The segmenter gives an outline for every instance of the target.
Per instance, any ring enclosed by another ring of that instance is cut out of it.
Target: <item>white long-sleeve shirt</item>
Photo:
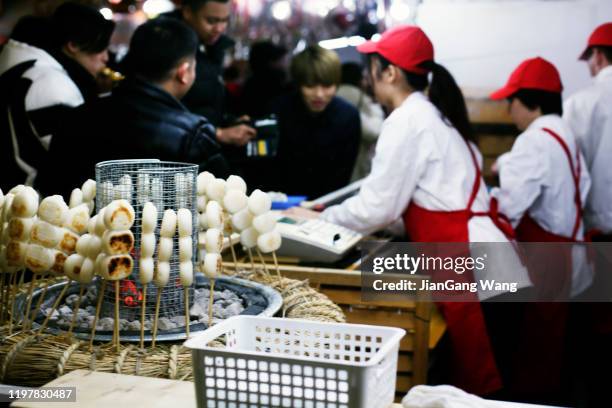
[[[577,211],[575,200],[575,188],[572,174],[565,151],[556,139],[542,129],[547,128],[553,131],[566,143],[576,167],[576,153],[577,143],[571,131],[562,118],[557,115],[545,115],[534,120],[526,130],[518,136],[510,152],[501,155],[498,159],[500,186],[490,193],[498,199],[500,212],[506,215],[516,227],[526,213],[543,228],[551,233],[571,238],[574,227]],[[580,190],[582,202],[585,203],[591,183],[584,157],[580,154]],[[578,230],[577,240],[583,238],[582,222]]]
[[[364,178],[371,171],[371,162],[376,141],[380,133],[384,118],[384,113],[382,107],[373,101],[372,98],[359,88],[353,85],[345,84],[341,84],[338,88],[336,95],[346,100],[359,110],[361,122],[361,138],[358,155],[355,164],[351,178],[351,182]]]
[[[452,211],[466,209],[476,175],[476,170],[466,143],[455,129],[444,121],[436,107],[420,92],[414,92],[385,120],[377,145],[371,172],[365,179],[358,194],[348,199],[339,205],[328,208],[321,215],[322,219],[366,234],[381,229],[400,218],[411,201],[423,208],[435,211]],[[474,270],[475,279],[495,279],[501,282],[516,282],[518,288],[530,286],[531,282],[527,272],[511,245],[500,244],[508,241],[504,234],[495,226],[489,217],[479,216],[470,219],[468,223],[469,242],[489,243],[493,244],[480,244],[479,250],[487,254],[489,267],[481,271]],[[489,197],[485,185],[482,181],[472,208],[473,211],[489,211]],[[481,301],[504,291],[478,292]]]
[[[412,200],[419,206],[429,210],[442,211],[462,210],[467,206],[476,174],[476,170],[466,144],[459,133],[442,119],[438,110],[421,92],[414,92],[385,120],[377,145],[371,172],[365,179],[358,194],[337,206],[330,207],[322,213],[322,219],[365,233],[380,230],[399,218]],[[481,242],[503,242],[507,239],[487,217],[473,217],[468,224],[470,241]],[[487,211],[490,200],[483,181],[473,206],[473,211]]]
[[[545,115],[534,120],[526,130],[518,136],[511,150],[498,158],[500,188],[492,189],[491,194],[498,199],[500,212],[506,215],[515,228],[526,213],[544,229],[554,234],[571,238],[575,224],[577,209],[575,202],[575,185],[566,154],[557,140],[541,128],[548,128],[557,134],[566,143],[576,167],[576,153],[577,143],[570,129],[563,119],[557,115]],[[588,263],[585,248],[576,244],[572,249],[572,277],[571,296],[576,296],[590,286],[592,282],[593,271]],[[591,185],[591,181],[585,161],[584,156],[580,154],[580,189],[582,204],[586,199]],[[581,219],[576,238],[582,240],[584,231]]]
[[[570,97],[564,104],[564,118],[573,132],[583,152],[592,180],[592,187],[586,203],[585,214],[586,227],[599,229],[606,233],[612,233],[612,168],[610,164],[612,160],[612,66],[608,66],[600,71],[595,78],[592,85]]]

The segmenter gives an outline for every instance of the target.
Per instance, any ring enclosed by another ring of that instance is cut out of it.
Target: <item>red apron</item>
[[[496,363],[477,294],[472,294],[473,298],[471,302],[437,302],[438,307],[446,322],[453,356],[451,379],[453,384],[468,392],[482,395],[494,392],[501,388],[502,382]],[[481,185],[481,172],[472,148],[467,144],[476,170],[476,175],[466,209],[454,211],[434,211],[425,209],[417,205],[412,201],[403,214],[405,229],[412,242],[465,243],[464,253],[469,252],[469,244],[468,221],[475,216],[490,216],[494,222],[502,227],[504,231],[511,232],[511,227],[498,217],[496,204],[492,206],[489,212],[476,213],[471,210]],[[468,271],[463,274],[461,279],[474,281],[472,271]],[[453,273],[453,279],[457,280],[457,275]]]
[[[525,309],[524,335],[517,357],[517,372],[521,374],[515,384],[518,392],[529,393],[557,392],[560,388],[566,323],[568,315],[568,304],[559,302],[539,302],[527,305]],[[573,266],[571,248],[541,245],[536,248],[523,246],[524,255],[538,298],[542,300],[566,299],[571,292]],[[517,240],[523,242],[556,242],[567,243],[576,242],[582,217],[582,205],[580,191],[580,159],[578,147],[576,150],[576,165],[565,141],[552,130],[543,127],[543,130],[556,140],[565,152],[571,171],[575,187],[574,201],[576,206],[576,215],[572,235],[568,237],[555,234],[545,230],[526,212],[516,230]],[[531,269],[530,264],[535,266]]]

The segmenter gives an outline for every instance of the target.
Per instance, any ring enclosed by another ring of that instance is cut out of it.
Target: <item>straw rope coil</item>
[[[9,337],[7,327],[0,327],[0,377],[3,383],[27,386],[40,386],[54,379],[58,376],[77,369],[88,369],[93,371],[128,374],[159,378],[166,378],[193,381],[191,352],[181,345],[159,344],[154,348],[139,349],[132,345],[122,345],[119,352],[109,344],[102,344],[95,347],[92,353],[87,342],[73,341],[62,335],[46,335],[38,336],[25,332],[19,332]],[[345,317],[341,309],[324,295],[309,286],[307,281],[301,281],[285,278],[279,280],[277,276],[267,274],[262,270],[238,270],[237,276],[270,286],[279,291],[283,298],[283,317],[298,318],[327,322],[345,322]],[[214,342],[215,346],[223,347],[222,342]]]

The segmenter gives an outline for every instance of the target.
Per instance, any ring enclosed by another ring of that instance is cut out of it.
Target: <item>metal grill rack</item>
[[[127,199],[135,209],[135,221],[132,229],[135,239],[135,246],[132,255],[134,259],[134,269],[132,275],[120,283],[120,296],[122,303],[120,310],[120,319],[135,320],[139,318],[142,306],[142,286],[139,279],[142,207],[150,200],[158,209],[158,220],[155,232],[157,244],[159,240],[159,230],[164,211],[171,208],[176,211],[180,208],[190,209],[192,216],[193,262],[197,253],[197,232],[198,220],[197,216],[196,179],[198,172],[198,165],[185,163],[169,162],[152,159],[143,160],[118,160],[101,162],[96,165],[96,212],[116,199]],[[173,253],[170,262],[170,279],[167,285],[162,291],[159,316],[171,318],[177,316],[184,316],[184,291],[179,280],[178,235],[173,238]],[[101,317],[114,317],[115,289],[114,285],[107,285],[101,313]],[[154,317],[157,288],[153,283],[149,283],[147,289],[146,309],[145,314],[148,319]],[[190,299],[193,299],[193,288],[190,287]],[[153,258],[157,262],[157,247]]]

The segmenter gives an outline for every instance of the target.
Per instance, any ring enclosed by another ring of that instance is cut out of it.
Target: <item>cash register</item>
[[[363,238],[362,234],[344,227],[318,219],[301,219],[283,214],[278,212],[278,220],[277,227],[282,237],[282,245],[278,251],[278,255],[298,258],[304,262],[333,263],[344,257]],[[306,204],[305,207],[326,206],[336,204],[356,193],[361,185],[361,180]]]

